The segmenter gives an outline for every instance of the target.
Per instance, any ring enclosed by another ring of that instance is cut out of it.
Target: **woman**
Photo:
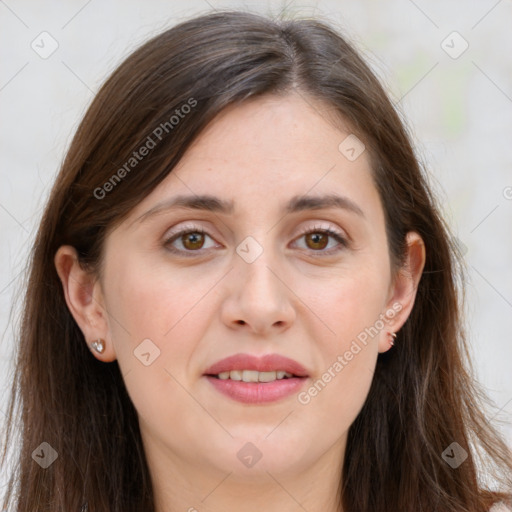
[[[78,129],[51,194],[33,250],[10,414],[11,432],[18,412],[22,422],[22,450],[4,506],[17,511],[169,511],[290,510],[362,512],[430,511],[484,512],[512,501],[511,452],[483,415],[479,392],[466,366],[466,349],[457,289],[461,264],[400,120],[375,76],[350,45],[326,24],[311,20],[276,21],[244,12],[218,12],[186,21],[149,41],[125,60],[101,88]]]

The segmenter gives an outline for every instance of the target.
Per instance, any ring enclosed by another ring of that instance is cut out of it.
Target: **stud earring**
[[[100,353],[100,354],[104,352],[105,348],[104,340],[100,338],[95,341],[91,343],[91,348],[93,348],[96,352]]]
[[[397,336],[396,333],[388,333],[390,334],[390,338],[389,343],[391,347],[394,346],[394,341]]]

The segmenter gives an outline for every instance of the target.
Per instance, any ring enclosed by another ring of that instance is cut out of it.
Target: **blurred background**
[[[103,81],[130,52],[150,37],[187,18],[218,9],[240,9],[275,16],[284,9],[288,15],[313,16],[329,22],[354,43],[383,82],[409,127],[419,156],[429,172],[431,184],[437,194],[444,214],[467,264],[467,302],[465,315],[476,376],[496,405],[489,413],[490,421],[503,431],[512,447],[512,29],[512,0],[451,1],[421,0],[274,1],[124,0],[0,0],[0,232],[0,424],[5,416],[8,387],[11,382],[19,308],[13,307],[14,300],[21,298],[23,273],[44,203],[78,123]]]

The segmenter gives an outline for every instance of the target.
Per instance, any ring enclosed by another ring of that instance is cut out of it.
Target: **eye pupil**
[[[197,249],[201,248],[204,243],[204,234],[196,232],[193,232],[183,235],[182,240],[184,246],[188,249]]]
[[[324,249],[327,245],[328,241],[328,237],[324,234],[320,233],[311,233],[307,235],[306,234],[306,239],[313,242],[313,244],[319,244],[320,246],[313,247],[316,249]]]

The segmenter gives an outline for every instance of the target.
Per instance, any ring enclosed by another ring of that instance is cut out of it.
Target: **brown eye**
[[[329,236],[326,234],[318,232],[313,232],[304,236],[306,240],[309,248],[316,250],[320,250],[324,249],[327,245]]]
[[[171,252],[185,256],[190,255],[197,255],[195,253],[202,254],[214,247],[213,240],[210,235],[200,228],[188,228],[174,234],[167,238],[164,242],[164,246]],[[210,239],[210,244],[208,247],[208,243],[207,239]]]
[[[317,228],[313,228],[304,232],[299,236],[298,240],[304,243],[302,248],[308,250],[313,253],[318,253],[318,256],[323,255],[332,255],[348,247],[349,245],[346,239],[339,233],[331,229]],[[333,244],[330,242],[336,242]]]
[[[204,238],[204,233],[196,232],[189,232],[181,236],[181,240],[184,247],[189,250],[196,250],[201,248],[204,244],[205,239]]]

